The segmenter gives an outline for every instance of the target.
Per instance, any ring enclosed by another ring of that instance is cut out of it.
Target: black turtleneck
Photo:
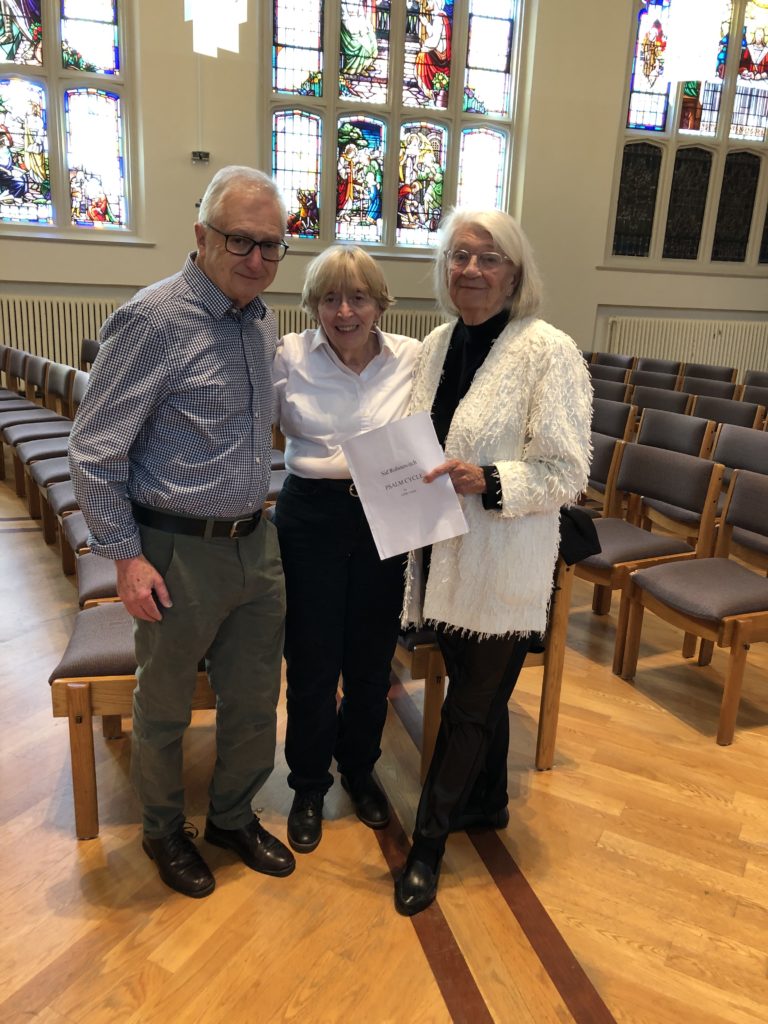
[[[508,322],[508,310],[504,310],[480,324],[468,325],[460,318],[457,322],[450,340],[443,367],[443,372],[434,399],[431,414],[438,440],[443,448],[457,406],[467,393],[477,372],[487,357],[495,341]],[[486,493],[481,495],[484,507],[489,510],[501,508],[501,490],[498,475],[493,465],[483,468],[486,480]]]

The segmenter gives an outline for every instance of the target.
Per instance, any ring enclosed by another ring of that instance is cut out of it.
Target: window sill
[[[35,227],[23,228],[10,225],[0,225],[0,242],[5,239],[17,241],[37,241],[82,244],[129,246],[145,248],[152,248],[157,244],[132,233],[122,233],[99,229],[85,229],[81,232]]]

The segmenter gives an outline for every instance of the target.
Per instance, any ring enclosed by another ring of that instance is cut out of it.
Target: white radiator
[[[768,321],[728,320],[714,320],[648,317],[619,317],[610,317],[608,324],[608,342],[607,351],[639,356],[673,359],[685,362],[707,363],[736,367],[739,371],[738,380],[747,369],[768,369]]]
[[[125,300],[119,299],[91,299],[83,297],[45,296],[0,296],[0,342],[60,362],[75,366],[79,365],[80,342],[84,338],[97,338],[102,322]],[[381,319],[382,328],[388,332],[407,335],[421,339],[446,318],[436,311],[411,310],[394,308],[385,312]],[[278,320],[278,333],[299,332],[314,324],[312,320],[299,306],[273,306]]]

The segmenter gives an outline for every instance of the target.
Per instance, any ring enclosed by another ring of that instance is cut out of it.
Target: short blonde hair
[[[542,296],[541,280],[529,241],[518,222],[504,211],[455,208],[442,220],[434,268],[435,293],[440,306],[449,316],[457,316],[459,312],[451,299],[448,288],[448,258],[455,235],[462,229],[473,228],[485,231],[491,235],[496,250],[507,257],[519,271],[518,282],[511,300],[509,315],[510,320],[533,315],[538,311]]]
[[[306,271],[302,295],[302,308],[317,319],[320,301],[327,292],[343,289],[361,288],[375,301],[382,313],[396,301],[391,295],[380,267],[370,254],[358,246],[334,245],[325,250],[311,261]]]

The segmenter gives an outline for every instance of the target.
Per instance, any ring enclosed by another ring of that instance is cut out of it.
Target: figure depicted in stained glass
[[[376,229],[374,233],[364,231],[364,237],[374,241],[379,238],[382,207],[383,166],[379,145],[381,129],[376,122],[366,122],[361,125],[345,122],[340,126],[338,139],[339,155],[337,170],[337,228],[344,223],[359,227]],[[357,232],[349,237],[362,238]],[[337,237],[347,237],[343,232]]]
[[[42,62],[41,53],[41,23],[40,0],[0,0],[0,59],[23,64],[38,64]]]
[[[340,46],[342,61],[341,70],[344,75],[353,76],[364,75],[372,69],[378,53],[377,39],[375,33],[375,4],[369,0],[341,0],[341,21]]]
[[[743,43],[738,75],[744,80],[768,80],[768,49],[765,38],[765,29],[761,27],[754,28],[751,44]]]
[[[316,190],[304,189],[296,189],[297,209],[288,214],[287,229],[289,234],[307,237],[317,237],[319,233],[319,211]]]
[[[437,231],[442,213],[444,172],[438,155],[439,143],[434,144],[426,130],[412,130],[407,133],[401,142],[399,165],[398,212],[398,228],[424,227],[431,232]]]
[[[14,140],[2,113],[0,113],[0,204],[7,205],[21,203],[27,191],[26,177],[14,160]]]
[[[11,80],[1,83],[5,88],[5,95],[0,98],[0,217],[6,219],[44,221],[50,217],[50,187],[46,149],[45,125],[42,110],[43,99],[42,90],[38,87],[27,88],[24,83]]]
[[[31,179],[39,183],[46,181],[48,177],[47,162],[45,154],[45,126],[40,103],[30,100],[28,112],[24,120],[24,155],[26,167]]]
[[[432,100],[438,92],[447,92],[451,55],[451,23],[445,12],[445,0],[420,0],[419,11],[419,25],[420,49],[416,56],[415,63],[416,76],[419,86],[426,97]],[[435,82],[437,75],[441,77]]]
[[[661,22],[656,18],[645,34],[641,46],[642,72],[651,87],[663,75],[664,62],[664,51],[666,47],[666,39]]]

